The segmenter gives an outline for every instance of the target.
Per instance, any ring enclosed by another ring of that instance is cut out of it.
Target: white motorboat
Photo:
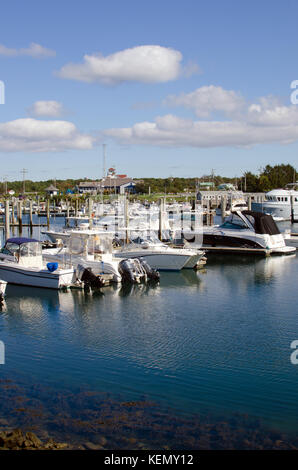
[[[114,251],[114,255],[117,257],[138,258],[142,257],[153,269],[171,271],[177,271],[186,268],[194,268],[203,256],[205,252],[190,249],[180,248],[173,248],[163,243],[157,239],[143,239],[140,237],[127,245],[119,248]]]
[[[288,186],[293,189],[275,189],[266,193],[265,196],[265,201],[261,202],[252,202],[252,209],[259,212],[263,212],[272,215],[275,221],[291,220],[291,196],[294,199],[293,204],[293,209],[295,214],[298,215],[298,192],[294,188],[298,186],[298,182],[294,184],[289,184]]]
[[[9,238],[0,252],[0,278],[8,283],[14,284],[48,288],[57,289],[71,285],[75,278],[74,270],[72,267],[65,269],[60,269],[58,265],[54,263],[45,265],[42,256],[42,244],[38,240],[21,237],[16,238]]]
[[[63,265],[72,265],[76,267],[79,265],[85,268],[90,268],[93,274],[97,276],[103,274],[112,274],[114,282],[121,282],[122,277],[119,271],[119,264],[121,260],[113,256],[112,249],[112,244],[113,238],[112,234],[103,231],[83,230],[73,230],[68,233],[68,237],[56,248],[43,249],[43,258],[48,261],[57,262]]]
[[[203,248],[212,247],[231,247],[257,249],[266,249],[275,254],[286,254],[295,252],[295,248],[290,246],[286,246],[284,237],[281,233],[272,217],[264,213],[251,211],[234,211],[225,220],[223,224],[210,227],[204,227],[203,232]]]

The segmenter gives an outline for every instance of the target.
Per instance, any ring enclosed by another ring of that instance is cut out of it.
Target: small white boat
[[[202,257],[204,256],[204,252],[190,249],[180,248],[173,248],[163,243],[157,239],[145,239],[139,238],[127,245],[113,252],[116,257],[139,258],[141,257],[147,261],[151,268],[158,270],[173,271],[178,271],[184,268],[194,268]]]
[[[90,268],[93,274],[97,276],[104,274],[112,274],[114,282],[121,282],[122,278],[119,269],[120,260],[112,255],[112,243],[113,239],[112,235],[107,232],[99,231],[95,232],[91,230],[73,230],[68,232],[68,238],[63,241],[58,248],[49,248],[43,250],[43,258],[48,261],[57,262],[63,265],[72,265],[76,267],[79,265],[86,268]]]
[[[0,279],[8,283],[20,285],[57,289],[70,286],[75,279],[75,273],[73,268],[60,269],[57,263],[49,263],[45,266],[42,256],[42,244],[38,240],[21,237],[9,238],[0,252]]]

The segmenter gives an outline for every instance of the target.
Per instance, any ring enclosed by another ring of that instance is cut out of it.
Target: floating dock
[[[208,253],[220,253],[241,254],[248,254],[266,256],[270,256],[272,252],[272,250],[271,249],[261,248],[253,248],[237,247],[215,246],[214,247],[210,246],[204,246],[203,244],[202,249]]]

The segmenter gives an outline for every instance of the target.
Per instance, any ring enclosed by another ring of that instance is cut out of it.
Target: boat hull
[[[31,268],[19,266],[12,263],[0,263],[0,278],[10,284],[22,285],[26,286],[39,287],[54,289],[58,289],[69,285],[73,282],[74,274],[74,270],[72,269],[58,270],[52,273],[46,269]]]
[[[115,257],[126,258],[141,258],[145,259],[152,269],[167,271],[178,271],[182,269],[186,264],[190,258],[190,254],[174,254],[145,251],[122,251],[118,253],[114,253]]]

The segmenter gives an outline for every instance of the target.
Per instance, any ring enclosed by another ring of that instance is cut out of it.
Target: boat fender
[[[58,263],[56,262],[50,262],[48,263],[47,264],[47,269],[51,272],[53,272],[57,270],[58,268]]]

